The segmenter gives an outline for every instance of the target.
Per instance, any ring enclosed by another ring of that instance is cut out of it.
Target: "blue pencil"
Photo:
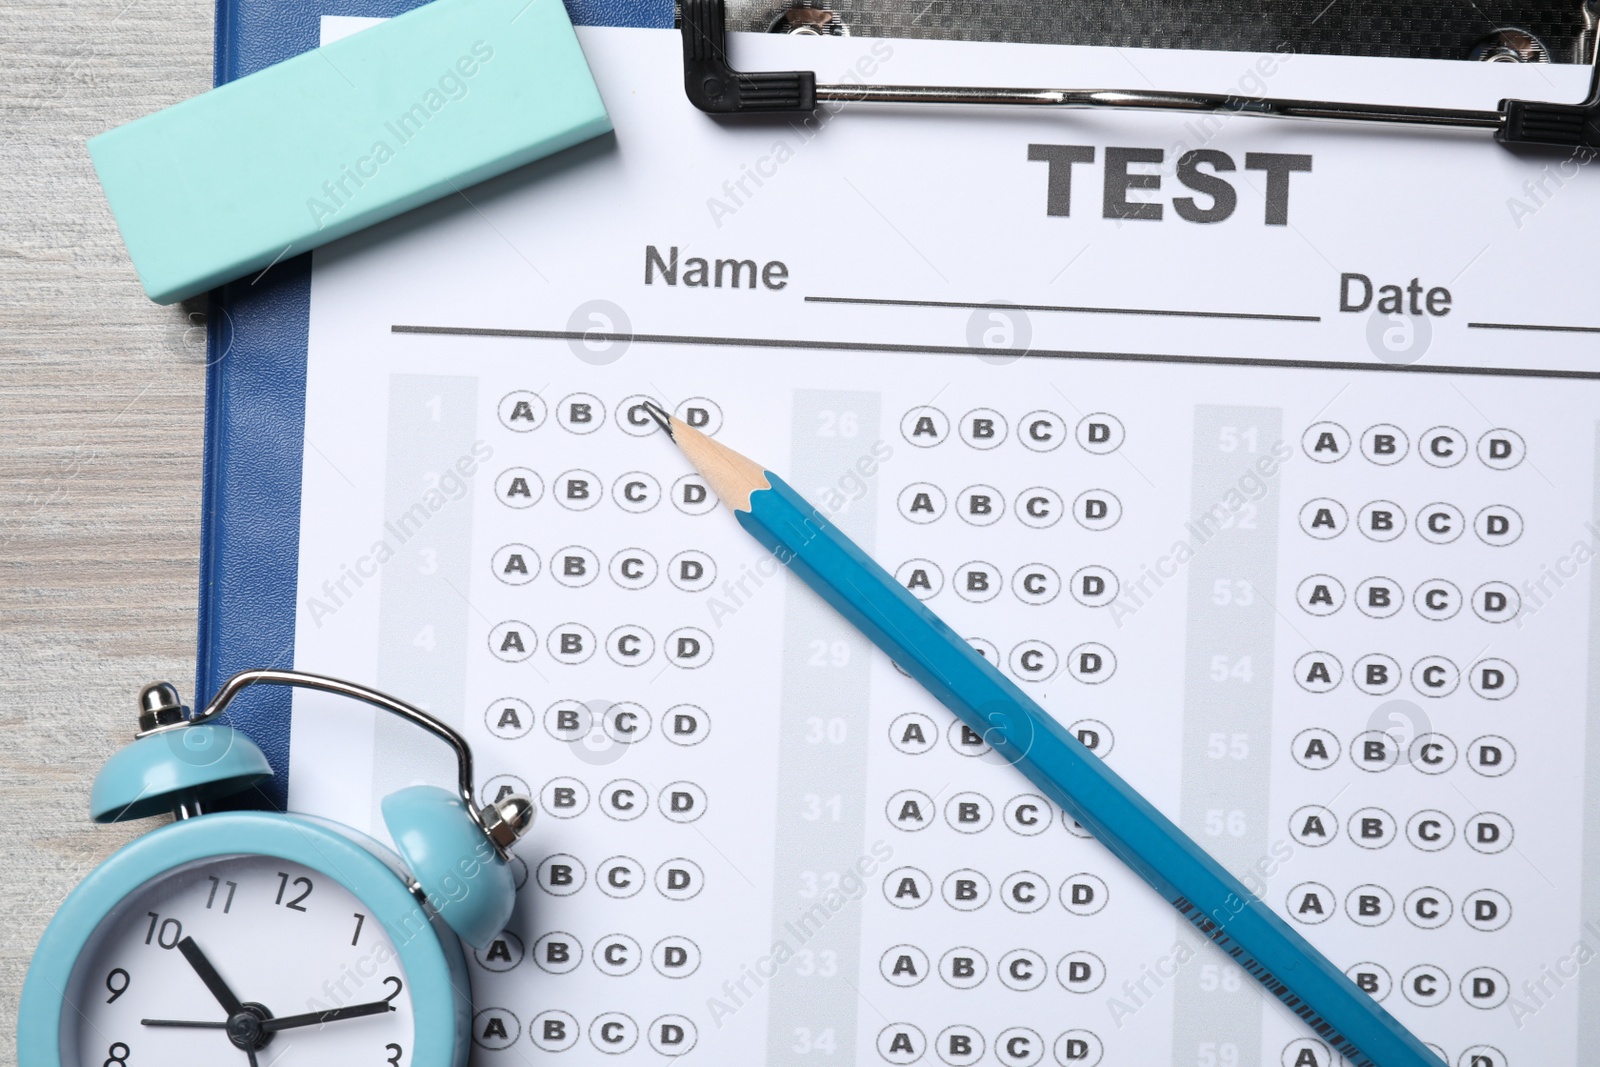
[[[1276,997],[1353,1067],[1444,1067],[1448,1066],[1207,853],[916,598],[779,477],[651,404],[651,413],[747,531],[932,694],[1178,910],[1194,927]]]

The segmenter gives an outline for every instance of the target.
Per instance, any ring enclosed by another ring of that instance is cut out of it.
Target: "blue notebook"
[[[257,280],[241,280],[213,293],[209,329],[196,706],[203,704],[229,675],[251,667],[292,667],[294,647],[311,255],[277,264]],[[213,80],[218,86],[318,46],[322,15],[389,17],[420,5],[414,0],[218,0]],[[281,809],[287,802],[292,698],[289,690],[268,688],[252,693],[237,723],[265,752],[277,776],[263,787],[269,801]],[[674,14],[672,0],[565,0],[571,19],[577,25],[671,27]]]

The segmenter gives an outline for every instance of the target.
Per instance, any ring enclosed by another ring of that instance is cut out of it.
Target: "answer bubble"
[[[497,407],[498,418],[505,427],[513,432],[524,433],[538,429],[544,423],[547,413],[546,403],[538,393],[527,390],[517,390],[509,393],[501,399]]]
[[[1501,547],[1515,543],[1523,533],[1524,525],[1520,513],[1506,505],[1491,505],[1482,509],[1474,518],[1474,530],[1480,541],[1490,546]]]
[[[1014,574],[1012,580],[1012,590],[1017,599],[1026,604],[1038,606],[1050,603],[1060,593],[1061,583],[1059,575],[1049,564],[1031,563],[1020,567]]]
[[[1296,588],[1296,600],[1302,610],[1314,616],[1323,617],[1337,613],[1345,603],[1346,593],[1343,584],[1331,575],[1315,574],[1303,579]]]
[[[1041,954],[1031,949],[1019,948],[1006,953],[997,961],[996,972],[1003,985],[1015,991],[1032,991],[1044,983],[1050,972],[1049,964]]]
[[[1371,962],[1363,962],[1352,965],[1344,973],[1374,1000],[1380,1003],[1387,999],[1393,988],[1392,977],[1386,968],[1379,964]]]
[[[665,861],[657,870],[655,877],[656,890],[664,897],[673,901],[683,901],[691,899],[699,893],[705,882],[703,870],[694,861],[681,857]]]
[[[1307,457],[1318,463],[1331,464],[1343,459],[1350,451],[1352,442],[1350,432],[1336,422],[1324,421],[1310,425],[1302,436],[1301,448]]]
[[[998,522],[1005,512],[1004,496],[992,486],[977,484],[966,487],[957,494],[955,502],[956,513],[963,521],[975,526],[986,527]]]
[[[908,988],[919,984],[929,973],[930,959],[920,947],[908,944],[899,944],[888,949],[880,959],[879,972],[887,982],[901,988]]]
[[[1460,431],[1448,426],[1435,426],[1424,432],[1419,439],[1419,454],[1424,461],[1433,467],[1448,468],[1457,465],[1465,458],[1467,451],[1465,437]]]
[[[626,899],[637,895],[643,887],[645,880],[643,868],[636,859],[625,856],[613,856],[599,863],[596,869],[596,886],[607,896],[617,899]]]
[[[1430,964],[1420,964],[1407,971],[1401,979],[1402,993],[1409,1002],[1420,1007],[1432,1007],[1445,1002],[1451,991],[1450,977],[1442,969]]]
[[[1362,506],[1357,515],[1357,527],[1368,539],[1382,543],[1392,541],[1403,533],[1406,527],[1406,514],[1399,505],[1387,500],[1374,500]]]
[[[509,620],[497,624],[491,628],[488,637],[488,645],[491,652],[496,658],[505,662],[521,662],[532,656],[538,648],[538,638],[534,629],[521,621]]]
[[[962,792],[954,795],[945,803],[944,814],[946,821],[953,829],[965,834],[981,833],[992,824],[995,812],[993,804],[986,796],[973,792]]]
[[[700,592],[711,587],[716,581],[717,569],[714,561],[710,555],[702,551],[690,549],[678,553],[669,561],[668,568],[669,581],[679,589],[690,593]]]
[[[543,891],[554,896],[570,896],[583,888],[587,879],[587,872],[582,862],[575,857],[564,852],[545,857],[536,868],[536,882]]]
[[[491,559],[491,570],[497,579],[509,585],[517,586],[524,585],[534,580],[539,573],[541,561],[537,551],[530,546],[520,543],[512,543],[503,546],[495,552]]]
[[[1125,431],[1122,422],[1113,415],[1105,412],[1096,412],[1082,418],[1075,428],[1075,439],[1083,450],[1096,455],[1110,454],[1120,448],[1125,440]]]
[[[679,781],[670,784],[662,789],[658,798],[659,811],[669,820],[678,823],[694,822],[704,815],[708,805],[707,795],[701,787],[690,781]]]
[[[633,624],[624,624],[614,629],[606,638],[607,656],[616,664],[626,667],[637,667],[649,662],[653,657],[655,650],[654,638],[644,627]]]
[[[1038,640],[1026,640],[1014,646],[1008,658],[1008,665],[1013,676],[1022,681],[1031,682],[1046,682],[1054,676],[1059,666],[1059,660],[1056,652],[1049,644]]]
[[[977,408],[964,415],[957,425],[957,431],[963,442],[975,449],[986,451],[998,447],[1007,438],[1009,427],[1007,421],[999,412],[988,408]]]
[[[631,1017],[621,1012],[608,1011],[594,1017],[589,1028],[589,1039],[596,1049],[605,1054],[618,1055],[631,1050],[638,1041],[638,1026]],[[625,935],[615,935],[629,942],[633,941]]]
[[[1059,447],[1067,437],[1064,421],[1056,413],[1041,409],[1027,413],[1018,423],[1017,436],[1020,443],[1029,450],[1038,453],[1050,452]]]
[[[506,697],[491,703],[485,711],[485,724],[491,734],[501,739],[510,740],[525,736],[537,720],[537,715],[526,702],[514,697]]]
[[[1442,698],[1454,692],[1459,685],[1460,673],[1456,665],[1443,656],[1431,655],[1419,659],[1413,666],[1411,673],[1411,683],[1418,693],[1429,698]]]
[[[654,582],[658,574],[658,565],[653,555],[641,548],[624,548],[613,556],[608,566],[608,573],[615,584],[624,589],[635,591],[646,588]]]
[[[1023,836],[1035,836],[1046,831],[1053,820],[1052,806],[1047,799],[1037,794],[1025,793],[1012,798],[1004,805],[1002,818],[1005,826],[1013,832]]]
[[[928,600],[935,596],[943,589],[944,577],[942,570],[930,560],[919,558],[905,561],[895,570],[895,580],[919,600]]]
[[[703,741],[710,734],[711,722],[709,714],[696,705],[684,703],[672,707],[661,717],[663,736],[670,742],[681,747],[690,747]]]
[[[886,875],[883,884],[884,897],[891,905],[904,910],[920,908],[929,901],[933,893],[933,883],[926,873],[915,867],[906,866],[893,870]]]
[[[1473,612],[1485,622],[1496,624],[1512,621],[1520,613],[1521,597],[1517,589],[1509,583],[1489,580],[1475,589],[1472,596]]]
[[[947,439],[950,429],[949,419],[940,409],[929,406],[911,408],[902,418],[900,424],[901,432],[906,441],[916,447],[929,448],[936,446]]]
[[[673,410],[674,416],[689,426],[709,436],[715,436],[723,425],[723,411],[717,403],[705,397],[695,396],[680,402]]]
[[[1325,540],[1337,537],[1344,532],[1348,524],[1348,513],[1342,504],[1330,498],[1314,498],[1301,507],[1299,514],[1299,522],[1303,531],[1314,538]]]
[[[551,558],[551,577],[559,584],[568,588],[581,588],[593,582],[601,570],[598,556],[587,547],[576,545],[568,545],[556,551]]]
[[[603,494],[603,485],[598,476],[588,470],[573,469],[564,472],[555,479],[552,489],[556,502],[565,509],[573,511],[586,511],[598,504]]]
[[[585,662],[594,654],[596,642],[593,632],[585,625],[574,622],[567,622],[551,628],[546,639],[546,650],[557,662],[567,665],[577,665]]]
[[[902,1065],[914,1063],[922,1058],[926,1051],[926,1040],[921,1030],[911,1023],[891,1023],[880,1031],[875,1042],[880,1056],[890,1064]]]
[[[658,480],[647,472],[635,471],[620,475],[612,485],[612,498],[619,508],[632,514],[641,514],[653,509],[660,500],[662,491]]]
[[[686,474],[675,481],[671,487],[670,494],[673,504],[679,511],[692,516],[704,515],[715,509],[720,502],[698,474]]]
[[[1014,503],[1014,513],[1023,524],[1034,529],[1048,528],[1058,522],[1064,510],[1063,498],[1053,489],[1035,486],[1019,493]]]
[[[946,498],[942,490],[930,483],[918,482],[906,486],[897,496],[897,505],[902,516],[913,523],[922,524],[931,523],[942,517],[946,509]]]
[[[561,776],[550,780],[540,791],[540,804],[547,814],[557,818],[572,818],[582,814],[587,808],[590,799],[587,787],[576,778]]]
[[[529,1038],[536,1047],[545,1052],[558,1053],[571,1049],[578,1041],[582,1031],[581,1026],[576,1018],[569,1013],[556,1009],[551,1009],[540,1013],[528,1023]]]
[[[1346,896],[1345,911],[1348,918],[1359,925],[1367,927],[1377,927],[1386,923],[1394,916],[1395,904],[1392,894],[1384,887],[1374,884],[1366,884],[1355,888]]]
[[[1507,428],[1495,428],[1486,432],[1480,437],[1476,447],[1479,460],[1486,466],[1494,470],[1509,470],[1520,464],[1526,455],[1526,445],[1520,434]]]
[[[905,832],[916,832],[926,828],[933,823],[937,808],[932,798],[920,790],[906,789],[897,792],[890,797],[885,806],[885,816],[891,826]]]
[[[625,397],[616,407],[614,417],[619,428],[629,435],[635,437],[644,437],[661,432],[659,426],[649,412],[646,403],[661,406],[655,398],[640,394]]]
[[[1360,445],[1363,456],[1371,463],[1382,466],[1390,466],[1403,460],[1409,452],[1409,439],[1403,430],[1391,424],[1376,424],[1363,432]]]
[[[1419,510],[1416,523],[1417,533],[1425,540],[1433,544],[1445,544],[1452,543],[1460,537],[1465,525],[1465,517],[1458,507],[1444,502],[1435,502]]]
[[[1122,516],[1122,506],[1119,499],[1109,491],[1101,489],[1091,489],[1080,493],[1073,503],[1073,516],[1080,526],[1093,531],[1103,531],[1115,526]]]
[[[507,469],[497,476],[495,484],[496,498],[503,504],[511,508],[520,509],[530,507],[539,502],[544,492],[544,483],[538,474],[530,468],[522,467],[513,467]]]
[[[685,1016],[677,1014],[665,1014],[654,1020],[649,1027],[649,1041],[652,1049],[659,1054],[670,1059],[676,1059],[690,1052],[697,1043],[698,1031],[693,1021]]]

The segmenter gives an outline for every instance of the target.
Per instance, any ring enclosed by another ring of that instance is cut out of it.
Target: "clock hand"
[[[197,1028],[208,1028],[225,1029],[228,1025],[226,1021],[217,1022],[180,1020],[148,1019],[142,1019],[141,1024],[147,1026]]]
[[[177,947],[228,1015],[232,1017],[245,1010],[243,1004],[234,994],[192,938],[185,935],[178,943]]]
[[[333,1008],[327,1010],[291,1016],[271,1018],[262,1022],[261,1029],[266,1032],[275,1032],[281,1030],[379,1014],[394,1010],[387,1000]]]

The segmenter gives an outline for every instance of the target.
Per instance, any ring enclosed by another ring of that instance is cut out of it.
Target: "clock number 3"
[[[289,909],[303,913],[307,910],[301,903],[312,894],[313,886],[312,880],[304,876],[293,878],[293,884],[298,888],[304,887],[299,895],[285,902],[284,898],[286,890],[290,883],[289,874],[282,872],[278,872],[280,883],[274,905],[282,905]]]
[[[386,1062],[393,1067],[399,1067],[401,1057],[403,1053],[403,1047],[396,1043],[389,1043],[385,1045],[385,1051],[390,1054]]]

